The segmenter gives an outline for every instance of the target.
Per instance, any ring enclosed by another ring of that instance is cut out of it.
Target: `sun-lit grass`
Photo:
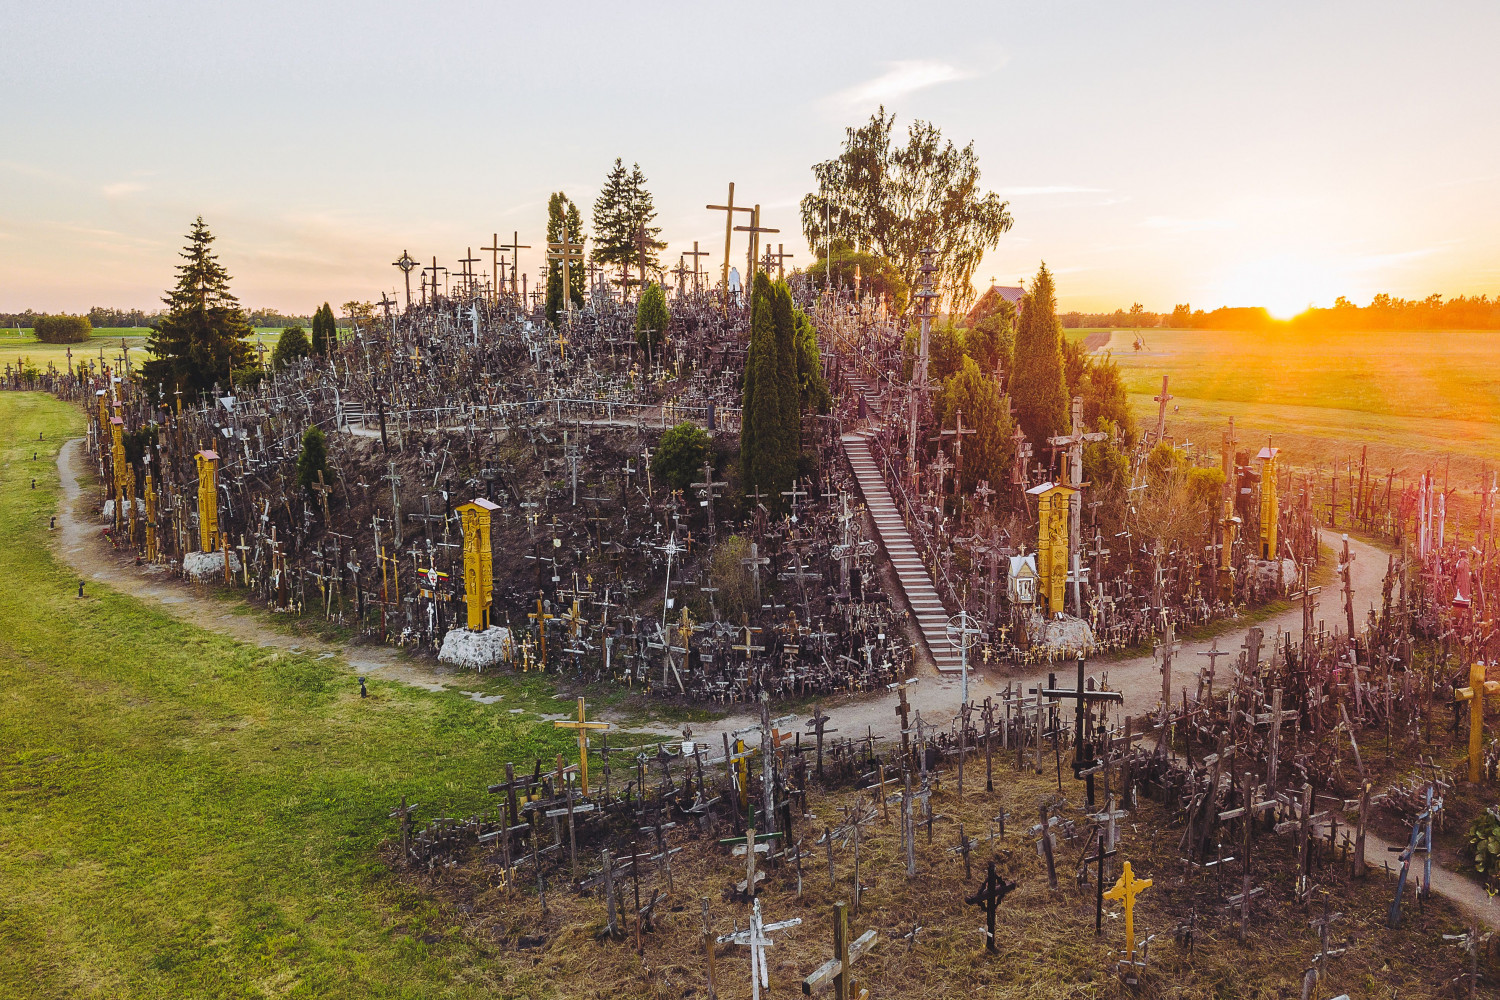
[[[1180,441],[1191,439],[1217,452],[1221,432],[1233,415],[1242,448],[1263,445],[1268,435],[1290,452],[1294,462],[1312,465],[1350,457],[1364,444],[1371,445],[1371,461],[1382,475],[1393,468],[1411,475],[1451,460],[1455,475],[1475,476],[1482,461],[1500,458],[1500,332],[1378,332],[1301,334],[1152,329],[1140,331],[1147,348],[1133,351],[1136,331],[1116,331],[1107,346],[1120,366],[1135,408],[1144,426],[1155,424],[1162,375],[1170,375],[1169,431]]]

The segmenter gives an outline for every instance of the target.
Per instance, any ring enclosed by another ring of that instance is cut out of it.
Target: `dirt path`
[[[119,592],[158,605],[178,619],[200,627],[215,630],[249,644],[318,656],[339,657],[359,674],[394,680],[431,691],[465,686],[457,672],[429,669],[406,662],[395,651],[381,647],[331,645],[313,637],[291,635],[263,624],[254,613],[237,613],[239,604],[218,600],[194,585],[169,576],[165,570],[140,567],[114,550],[102,534],[103,525],[80,481],[89,471],[81,438],[64,442],[57,459],[62,491],[54,553],[84,579],[102,582]]]

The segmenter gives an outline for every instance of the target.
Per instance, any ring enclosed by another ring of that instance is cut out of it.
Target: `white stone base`
[[[1085,620],[1067,615],[1056,616],[1044,622],[1039,613],[1033,613],[1028,625],[1028,630],[1033,646],[1041,646],[1050,652],[1052,656],[1072,658],[1079,655],[1088,656],[1095,652],[1096,641],[1090,625]]]
[[[499,666],[509,651],[511,636],[509,628],[493,626],[484,631],[476,632],[463,628],[450,629],[444,637],[438,658],[439,662],[464,669],[471,668],[481,672],[486,667]]]
[[[1294,560],[1287,558],[1279,560],[1253,560],[1253,570],[1260,587],[1279,592],[1281,581],[1278,580],[1278,569],[1287,591],[1296,588],[1299,575],[1298,566]]]
[[[101,514],[101,520],[112,522],[114,518],[115,509],[115,500],[112,498],[105,501]],[[128,517],[138,501],[132,500],[125,500],[123,504],[124,516]]]
[[[187,552],[183,557],[182,566],[184,575],[196,582],[210,582],[223,579],[224,571],[224,552]],[[231,573],[238,573],[241,567],[239,559],[235,554],[229,553],[229,568]]]

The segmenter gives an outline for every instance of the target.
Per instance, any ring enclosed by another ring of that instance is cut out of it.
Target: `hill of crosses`
[[[1230,420],[1216,443],[1175,437],[1167,377],[1152,412],[1132,417],[1108,358],[1061,336],[1045,271],[1015,309],[994,289],[967,311],[941,314],[929,254],[902,309],[855,274],[815,278],[751,247],[742,278],[683,262],[658,285],[611,279],[565,237],[550,248],[553,300],[469,256],[453,271],[399,257],[405,288],[308,356],[196,396],[150,383],[129,358],[81,358],[72,371],[7,371],[10,388],[47,390],[85,410],[100,529],[135,571],[237,595],[277,616],[324,624],[355,644],[393,647],[433,676],[535,674],[578,706],[556,722],[572,750],[548,759],[495,760],[493,782],[436,802],[393,797],[377,854],[382,873],[489,958],[472,973],[501,995],[948,997],[953,996],[1474,996],[1498,975],[1484,884],[1500,851],[1499,745],[1485,733],[1496,569],[1492,494],[1460,517],[1433,476],[1402,484],[1360,465],[1330,481],[1269,441],[1243,441]]]

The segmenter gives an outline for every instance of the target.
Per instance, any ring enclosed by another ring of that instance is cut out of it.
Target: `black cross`
[[[1049,675],[1050,686],[1040,693],[1049,698],[1073,698],[1076,703],[1075,757],[1073,764],[1075,778],[1081,777],[1081,772],[1094,764],[1092,746],[1085,741],[1085,716],[1090,702],[1098,701],[1123,703],[1123,693],[1115,691],[1098,691],[1087,689],[1085,681],[1085,659],[1080,656],[1077,661],[1077,683],[1075,689],[1059,689],[1055,687],[1055,678]],[[1087,799],[1089,806],[1093,805],[1093,778],[1090,774],[1087,779]]]
[[[995,941],[996,914],[1000,904],[1007,894],[1019,887],[1017,882],[1007,882],[997,875],[994,860],[988,863],[987,879],[973,894],[965,899],[966,904],[979,906],[986,913],[987,929],[986,947],[989,952],[998,952]]]

